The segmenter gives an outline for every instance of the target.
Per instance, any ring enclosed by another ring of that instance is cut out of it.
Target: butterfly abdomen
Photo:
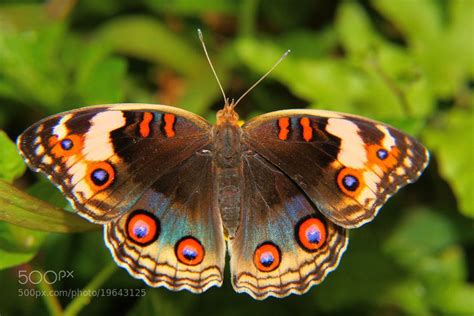
[[[213,131],[214,143],[214,164],[216,180],[217,203],[221,216],[226,235],[230,238],[234,237],[240,222],[241,198],[242,161],[241,156],[241,130],[239,126],[231,123],[215,126]]]

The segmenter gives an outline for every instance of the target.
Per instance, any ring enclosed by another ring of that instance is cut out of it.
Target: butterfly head
[[[216,115],[217,117],[217,125],[221,125],[225,123],[230,124],[237,124],[238,120],[239,120],[239,116],[235,110],[234,111],[236,104],[233,100],[229,102],[229,99],[226,99],[223,109],[219,110]]]

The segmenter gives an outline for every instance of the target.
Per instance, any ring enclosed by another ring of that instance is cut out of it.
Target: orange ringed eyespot
[[[394,146],[389,150],[377,144],[367,146],[368,159],[370,163],[376,164],[380,166],[385,171],[392,168],[397,164],[398,160],[399,152],[398,147]]]
[[[254,254],[254,263],[258,270],[264,272],[270,272],[276,269],[280,265],[281,259],[281,253],[279,248],[274,243],[270,242],[264,242],[257,247]]]
[[[54,156],[58,158],[63,157],[68,157],[77,154],[81,152],[83,145],[83,141],[81,136],[72,134],[67,136],[60,140],[58,138],[55,134],[49,138],[49,144],[51,147],[51,151]]]
[[[128,217],[126,226],[127,230],[128,237],[134,242],[142,246],[148,245],[154,242],[158,238],[160,231],[160,226],[159,221],[154,214],[144,210],[137,210],[132,213]]]
[[[179,262],[180,262],[186,265],[193,266],[200,264],[203,260],[205,255],[205,250],[201,243],[195,238],[191,236],[187,236],[178,241],[175,247],[175,254]]]
[[[325,243],[327,236],[327,230],[325,225],[323,221],[318,218],[309,216],[300,220],[296,227],[296,237],[297,241],[302,248],[310,252],[318,250]]]
[[[89,185],[94,191],[99,191],[103,190],[107,188],[112,184],[115,179],[115,173],[114,169],[110,163],[106,162],[95,162],[97,163],[92,163],[88,165],[88,172],[87,170],[88,177],[87,177]]]
[[[362,189],[364,185],[363,178],[361,172],[355,169],[349,168],[344,168],[339,171],[336,181],[338,188],[345,194],[349,196],[354,197],[358,195]]]

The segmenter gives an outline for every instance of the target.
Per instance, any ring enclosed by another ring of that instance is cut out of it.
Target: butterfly
[[[175,107],[149,104],[119,104],[84,108],[49,117],[28,128],[18,139],[19,150],[30,167],[45,174],[66,196],[80,215],[95,223],[104,224],[105,241],[116,262],[134,276],[153,286],[164,286],[173,290],[187,289],[192,292],[202,292],[210,287],[222,285],[227,240],[233,286],[237,292],[245,292],[257,299],[305,292],[314,284],[320,283],[338,264],[348,242],[348,231],[372,220],[386,200],[400,188],[418,178],[428,163],[428,151],[413,138],[387,125],[356,116],[320,110],[284,110],[261,115],[240,126],[233,105],[228,103],[217,113],[217,124],[213,126],[200,116]]]
[[[223,283],[226,249],[229,253],[232,284],[236,291],[247,293],[256,299],[306,293],[313,285],[321,283],[328,273],[336,268],[348,244],[348,231],[372,220],[386,200],[402,187],[417,180],[429,162],[429,153],[418,141],[404,133],[385,124],[357,116],[322,110],[284,110],[261,115],[241,125],[235,109],[236,102],[230,102],[226,99],[223,109],[217,112],[217,123],[213,125],[199,115],[174,107],[150,104],[115,104],[82,108],[45,118],[27,129],[17,140],[18,149],[32,170],[42,172],[61,190],[80,215],[94,223],[103,224],[104,239],[115,261],[132,275],[151,286],[199,293]]]

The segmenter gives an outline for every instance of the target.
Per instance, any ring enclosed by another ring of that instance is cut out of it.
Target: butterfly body
[[[104,239],[116,262],[134,276],[141,279],[151,286],[164,286],[173,290],[185,289],[197,293],[222,284],[227,245],[234,289],[261,300],[269,296],[283,297],[292,293],[301,294],[322,281],[330,271],[336,268],[348,242],[348,229],[358,227],[372,220],[386,200],[400,188],[418,178],[427,165],[429,157],[427,150],[413,138],[387,125],[352,115],[318,110],[286,110],[261,115],[240,126],[233,104],[227,104],[218,113],[215,127],[196,114],[169,106],[145,104],[115,104],[80,109],[49,117],[28,128],[18,139],[18,147],[26,162],[36,171],[41,171],[59,187],[81,216],[104,226]]]
[[[223,223],[225,233],[230,238],[234,237],[239,224],[241,207],[241,203],[242,169],[242,148],[241,139],[242,131],[237,122],[238,116],[230,105],[226,105],[219,113],[217,119],[217,124],[213,127],[211,132],[214,146],[213,163],[214,172],[216,176],[216,185],[217,203]]]

